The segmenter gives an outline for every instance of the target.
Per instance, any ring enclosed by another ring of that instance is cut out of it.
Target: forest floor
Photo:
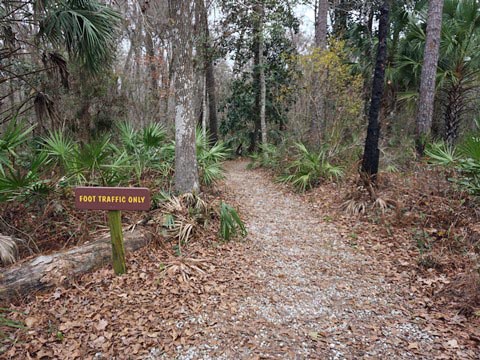
[[[34,301],[17,307],[15,318],[23,320],[29,328],[15,333],[17,340],[0,358],[119,359],[369,359],[478,359],[480,355],[480,322],[477,316],[466,317],[454,309],[436,308],[425,287],[449,283],[447,279],[434,271],[426,272],[428,276],[412,271],[406,260],[387,244],[372,240],[375,234],[360,239],[352,234],[352,224],[322,207],[321,199],[314,201],[272,181],[268,173],[258,170],[246,170],[246,161],[228,162],[224,193],[236,201],[250,233],[246,240],[206,247],[193,245],[181,258],[170,255],[161,247],[144,249],[128,257],[129,274],[116,278],[108,268],[100,269],[48,294],[38,295]],[[323,195],[335,203],[335,192]]]

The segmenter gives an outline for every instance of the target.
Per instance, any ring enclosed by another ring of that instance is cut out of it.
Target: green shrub
[[[475,196],[480,196],[480,137],[476,135],[470,135],[456,148],[442,142],[435,143],[428,146],[425,152],[428,157],[431,164],[437,165],[450,168],[456,171],[456,175],[448,180],[455,183]]]
[[[281,158],[279,149],[276,145],[267,143],[268,144],[260,144],[258,153],[250,154],[251,162],[248,166],[249,169],[253,169],[255,168],[262,167],[271,169],[275,169],[279,167],[280,162]]]
[[[42,146],[41,150],[47,157],[49,165],[55,166],[66,179],[66,182],[72,185],[92,185],[115,186],[128,183],[132,169],[132,158],[128,155],[126,151],[117,147],[113,144],[108,136],[104,136],[85,144],[77,144],[71,138],[58,131],[51,133],[42,140]]]
[[[5,169],[12,170],[16,161],[19,157],[18,153],[18,149],[27,142],[34,127],[26,127],[22,124],[18,123],[14,120],[11,121],[5,130],[0,138],[0,173],[5,176]]]
[[[339,166],[333,165],[328,159],[328,153],[326,149],[322,149],[316,152],[308,150],[305,145],[301,143],[295,144],[297,152],[295,159],[287,166],[286,171],[287,173],[279,177],[279,181],[291,183],[296,189],[303,192],[315,186],[323,179],[327,179],[329,180],[341,178],[344,174],[342,168]]]
[[[33,127],[26,127],[12,120],[0,138],[0,202],[15,200],[31,200],[37,195],[43,195],[49,193],[50,190],[49,181],[42,180],[40,177],[47,159],[45,155],[33,152],[26,144],[30,137]],[[27,150],[28,156],[21,156],[20,149]]]
[[[170,153],[171,144],[166,141],[166,132],[160,124],[156,123],[149,124],[140,130],[136,130],[129,122],[124,122],[117,125],[119,133],[120,144],[120,148],[128,154],[130,165],[131,165],[137,181],[139,183],[146,172],[151,171],[157,172],[163,177],[169,176],[173,167],[174,153]]]

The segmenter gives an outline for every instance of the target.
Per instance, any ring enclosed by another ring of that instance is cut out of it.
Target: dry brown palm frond
[[[206,274],[209,269],[212,270],[212,265],[208,264],[207,260],[202,259],[184,258],[178,258],[165,266],[161,272],[161,277],[175,278],[181,282],[188,282],[193,278],[197,276]]]
[[[196,194],[188,193],[177,196],[171,196],[165,202],[161,203],[159,207],[160,211],[151,219],[159,225],[158,231],[168,238],[178,240],[178,251],[181,251],[181,247],[188,243],[194,235],[201,231],[202,227],[208,222],[208,219],[212,212],[212,206],[203,200]]]
[[[176,232],[175,237],[177,237],[179,241],[179,245],[182,244],[187,244],[194,229],[194,224],[187,222],[177,220],[175,223],[174,227],[172,231]]]
[[[8,236],[5,236],[0,234],[0,260],[3,264],[7,265],[8,264],[14,263],[16,259],[15,255],[17,251],[17,245],[15,241],[12,237]]]
[[[341,204],[341,209],[347,213],[347,214],[354,215],[361,215],[365,214],[368,206],[367,202],[365,201],[354,199],[348,199]]]
[[[377,197],[372,206],[374,208],[376,208],[380,210],[382,214],[384,214],[388,208],[386,201],[379,197]]]
[[[377,197],[372,206],[372,208],[375,208],[380,209],[383,215],[388,209],[396,209],[398,206],[397,202],[391,199],[385,199],[378,197]]]
[[[46,126],[45,120],[48,118],[50,119],[52,124],[52,128],[55,128],[55,124],[59,122],[59,117],[57,112],[55,108],[55,104],[48,94],[42,92],[38,92],[35,96],[34,101],[34,108],[37,119],[40,127],[40,131],[43,131]]]
[[[208,207],[204,200],[201,199],[198,195],[191,193],[186,193],[182,195],[181,194],[180,198],[183,204],[189,208],[192,208],[200,212],[205,213],[208,209]]]
[[[171,196],[168,200],[169,201],[165,202],[163,206],[168,213],[179,213],[184,211],[184,208],[179,198],[175,196]]]
[[[179,196],[172,196],[165,202],[160,206],[164,210],[168,213],[175,214],[185,214],[188,210],[192,209],[199,213],[206,214],[209,210],[209,205],[197,195],[190,193],[186,193]]]
[[[178,239],[178,248],[180,252],[182,246],[188,243],[194,233],[197,226],[196,222],[190,221],[186,218],[176,218],[171,226],[167,228],[165,235],[170,238]]]
[[[68,90],[69,88],[69,75],[67,63],[64,57],[58,53],[54,52],[52,53],[48,53],[49,61],[53,64],[56,71],[60,75],[60,79],[63,87]]]

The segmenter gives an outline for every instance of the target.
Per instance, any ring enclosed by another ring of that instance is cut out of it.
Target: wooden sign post
[[[150,193],[148,188],[105,187],[75,187],[75,204],[78,209],[89,210],[107,210],[112,246],[112,261],[115,274],[120,275],[126,272],[125,254],[121,221],[121,210],[135,211],[150,210]]]

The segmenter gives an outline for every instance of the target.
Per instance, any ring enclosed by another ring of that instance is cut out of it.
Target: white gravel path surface
[[[250,245],[246,257],[251,259],[244,270],[256,278],[255,284],[245,286],[241,295],[227,294],[233,307],[204,314],[204,321],[210,324],[202,347],[185,349],[179,348],[179,359],[397,359],[452,358],[452,354],[447,355],[438,345],[443,339],[437,338],[442,335],[427,328],[423,320],[415,317],[404,300],[406,290],[386,282],[375,260],[353,249],[333,225],[322,220],[297,196],[283,190],[261,172],[245,170],[246,162],[233,162],[228,164],[227,189],[239,203],[248,228]]]

